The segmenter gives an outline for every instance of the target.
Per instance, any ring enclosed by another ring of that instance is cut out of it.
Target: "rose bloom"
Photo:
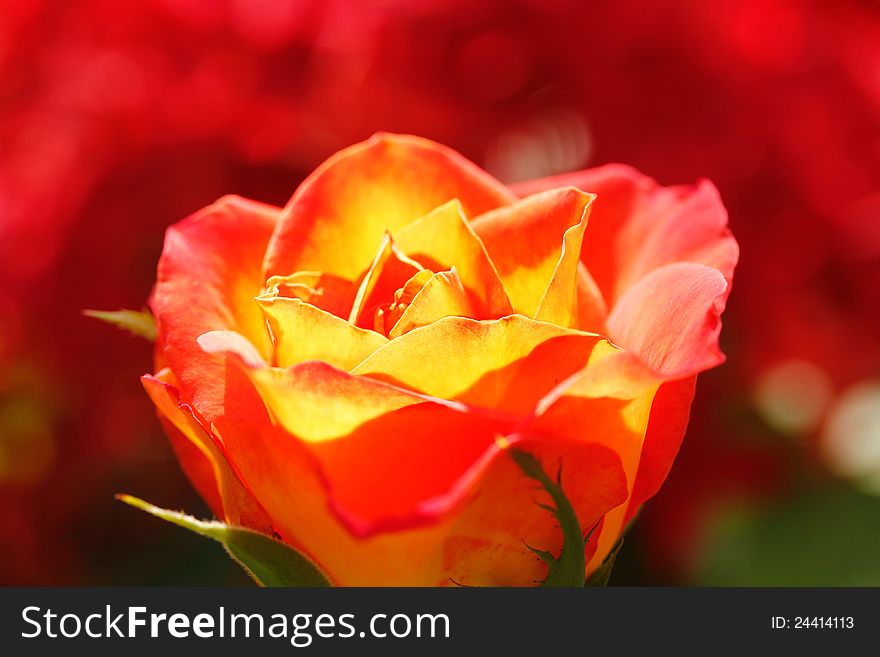
[[[151,302],[158,329],[157,373],[143,378],[185,470],[219,518],[277,536],[309,555],[340,585],[527,585],[542,580],[547,568],[523,544],[559,552],[563,533],[539,502],[541,495],[506,452],[514,448],[534,454],[549,472],[561,469],[563,486],[584,528],[602,525],[586,546],[589,572],[604,558],[639,505],[656,492],[671,465],[685,428],[697,373],[723,361],[716,339],[739,248],[726,227],[726,215],[712,184],[665,189],[626,167],[614,165],[509,189],[448,148],[419,138],[379,135],[334,155],[303,182],[284,209],[229,196],[169,229]]]

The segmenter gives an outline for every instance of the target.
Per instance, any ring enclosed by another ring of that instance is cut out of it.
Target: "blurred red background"
[[[880,583],[880,556],[832,558],[822,551],[835,532],[856,532],[853,549],[879,541],[880,443],[880,5],[870,0],[754,0],[585,2],[572,0],[422,1],[128,0],[0,0],[0,509],[0,584],[216,583],[243,581],[220,551],[113,502],[115,491],[133,492],[164,506],[207,513],[180,473],[136,378],[151,367],[150,344],[81,316],[83,308],[141,308],[150,292],[165,227],[229,192],[282,206],[304,175],[334,151],[380,130],[415,133],[449,144],[508,182],[616,161],[633,165],[667,185],[709,177],[720,189],[743,253],[722,336],[729,364],[701,378],[686,444],[664,490],[641,514],[615,577],[619,583]],[[820,547],[794,558],[805,542]]]

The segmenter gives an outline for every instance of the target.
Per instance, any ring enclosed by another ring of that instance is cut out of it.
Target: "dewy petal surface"
[[[287,274],[301,270],[324,271],[352,281],[368,266],[384,233],[388,231],[393,233],[451,199],[459,199],[467,216],[475,216],[493,208],[512,202],[515,197],[506,187],[451,149],[421,138],[380,134],[367,141],[344,150],[329,159],[301,184],[286,207],[277,230],[266,254],[264,269],[266,276]]]

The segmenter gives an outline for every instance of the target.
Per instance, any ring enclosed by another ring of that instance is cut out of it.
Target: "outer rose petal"
[[[356,505],[373,498],[377,491],[394,489],[396,472],[390,471],[367,480],[370,494],[364,495],[359,471],[341,471],[351,466],[350,453],[333,455],[332,448],[345,449],[346,441],[335,443],[322,433],[328,425],[325,416],[307,430],[318,443],[302,443],[258,415],[248,419],[223,418],[221,438],[231,459],[272,517],[273,527],[291,544],[311,554],[341,584],[440,585],[456,582],[476,584],[530,584],[544,576],[546,570],[521,543],[523,538],[533,545],[558,551],[560,532],[534,502],[542,497],[493,441],[441,495],[426,498],[416,514],[389,518],[387,510],[400,503],[395,494],[378,509],[383,515],[371,524],[351,511],[363,512]],[[615,450],[542,434],[526,445],[552,469],[562,459],[564,467],[589,475],[590,485],[569,492],[582,523],[591,524],[626,498],[625,482]],[[451,445],[455,460],[479,443],[480,424],[494,422],[488,418],[454,427],[441,417],[416,418],[419,428],[436,425],[442,431],[436,438],[449,448],[448,438],[460,436],[461,445]],[[216,334],[214,346],[241,353],[252,367],[264,368],[258,351],[239,335]],[[359,396],[321,386],[317,378],[306,379],[302,387],[317,394],[322,391],[335,400],[357,400]],[[377,442],[367,446],[372,460],[389,434],[383,431],[362,435]],[[358,533],[395,528],[357,541],[336,519],[341,518]],[[432,465],[414,470],[433,473],[436,443],[430,443],[422,453]],[[332,368],[309,362],[299,369],[319,376]],[[527,427],[523,427],[521,437],[511,436],[509,441],[530,440]],[[302,422],[304,417],[283,403],[281,408]],[[368,409],[376,404],[368,394],[362,404]],[[503,433],[504,429],[484,433],[486,438]],[[420,443],[401,445],[405,449],[419,449]],[[334,488],[332,481],[342,481],[343,489]],[[392,448],[396,431],[385,444]],[[336,513],[327,514],[328,501]],[[413,430],[404,430],[403,435],[414,436]],[[303,402],[298,395],[286,400]],[[312,407],[324,411],[320,401]],[[330,480],[328,470],[338,475]]]
[[[324,163],[300,185],[285,209],[283,217],[266,255],[265,275],[285,275],[302,269],[329,272],[354,281],[368,265],[383,234],[388,231],[394,232],[446,202],[458,198],[469,217],[513,201],[515,197],[507,188],[458,154],[444,146],[418,137],[377,134],[369,140],[339,152]]]
[[[158,418],[168,438],[175,456],[187,478],[198,493],[208,505],[215,517],[225,519],[224,505],[217,481],[216,474],[213,461],[185,434],[178,429],[173,422],[156,410]]]
[[[720,316],[724,308],[729,284],[715,268],[684,262],[664,266],[651,272],[632,287],[623,295],[608,317],[607,322],[610,333],[616,341],[629,352],[637,354],[648,367],[663,379],[681,378],[715,366],[725,360],[718,346],[718,338],[721,328]]]
[[[379,586],[532,585],[546,575],[546,567],[523,545],[523,540],[534,546],[558,552],[562,535],[546,511],[537,506],[535,502],[550,502],[531,480],[525,478],[504,450],[490,448],[490,455],[451,495],[449,509],[433,524],[379,533],[366,537],[354,537],[329,510],[324,481],[305,447],[279,427],[252,428],[244,426],[240,429],[249,433],[252,449],[237,455],[243,477],[252,482],[255,493],[273,517],[274,525],[285,541],[313,556],[339,586]],[[568,472],[581,472],[589,484],[566,490],[585,528],[626,499],[626,483],[616,453],[599,445],[556,440],[551,436],[541,436],[539,440],[519,444],[538,456],[551,473],[561,464],[564,478]],[[589,555],[595,547],[595,540],[586,546]]]
[[[664,379],[689,378],[662,384],[657,392],[638,473],[628,507],[627,518],[634,514],[640,504],[656,492],[668,472],[683,437],[693,392],[693,374],[724,361],[717,344],[720,319],[738,256],[738,246],[727,228],[727,215],[712,184],[704,180],[694,187],[664,188],[627,166],[609,165],[604,167],[513,186],[520,196],[561,185],[574,185],[599,195],[586,234],[582,257],[611,310],[605,331],[600,324],[601,305],[591,304],[600,312],[584,314],[584,303],[596,298],[587,285],[579,286],[579,327],[606,333],[631,352],[602,362],[605,372],[593,371],[574,387],[595,389],[601,387],[626,395]],[[683,263],[698,263],[718,269],[715,274]],[[687,299],[688,287],[696,292],[695,298]],[[663,266],[682,261],[671,270]]]
[[[207,498],[218,517],[231,524],[250,527],[266,533],[272,533],[271,522],[265,511],[230,466],[224,454],[211,435],[197,420],[188,406],[180,401],[179,393],[173,385],[173,375],[166,369],[156,375],[141,377],[144,387],[162,417],[169,422],[178,434],[186,439],[190,447],[178,446],[178,453],[189,456],[183,461],[186,471],[197,475],[193,481],[199,491],[207,490]],[[206,465],[210,466],[210,472],[205,469]]]
[[[584,241],[581,257],[611,306],[635,282],[655,268],[677,261],[689,261],[716,267],[730,282],[738,256],[738,247],[727,227],[727,215],[714,186],[704,179],[695,186],[660,187],[656,182],[627,166],[616,164],[511,186],[521,196],[565,185],[571,185],[598,195]]]
[[[260,269],[262,256],[280,212],[277,208],[234,197],[224,198],[168,229],[158,269],[158,280],[150,303],[156,318],[163,356],[177,378],[183,399],[192,403],[196,411],[211,424],[221,417],[239,414],[245,417],[251,416],[253,406],[260,403],[248,389],[247,382],[240,376],[227,377],[224,357],[205,353],[195,342],[200,335],[211,330],[236,330],[246,336],[265,359],[271,354],[271,345],[262,312],[253,299],[263,285]]]
[[[532,413],[541,397],[568,376],[595,361],[618,351],[600,336],[573,331],[517,315],[497,320],[479,321],[457,317],[449,317],[405,334],[379,349],[353,370],[353,374],[362,375],[443,399],[454,399],[469,404],[523,416]]]
[[[635,451],[621,456],[632,493],[626,508],[615,511],[605,522],[597,559],[611,547],[613,534],[636,512],[639,506],[656,492],[667,474],[683,437],[694,388],[694,374],[723,362],[723,356],[717,346],[720,318],[729,285],[720,273],[713,268],[691,263],[677,263],[659,268],[641,280],[624,295],[608,318],[609,330],[627,351],[615,354],[566,382],[562,397],[610,396],[624,399],[648,396],[664,381],[654,396],[646,437],[638,458]]]
[[[547,566],[525,548],[525,544],[558,554],[562,545],[562,533],[554,519],[539,503],[550,504],[551,500],[533,481],[527,478],[509,456],[503,452],[496,456],[480,479],[474,482],[469,504],[451,516],[441,529],[442,571],[446,576],[430,583],[481,586],[533,586],[546,576]],[[561,469],[563,486],[585,532],[626,499],[626,482],[617,452],[600,444],[570,440],[557,436],[536,432],[524,435],[514,447],[534,454],[549,473],[554,474]],[[598,547],[595,535],[585,548],[588,559]]]
[[[542,311],[542,304],[553,305],[554,313],[564,310],[563,324],[569,324],[564,318],[572,311],[571,304],[576,305],[576,268],[570,260],[573,253],[579,252],[580,242],[594,196],[570,187],[534,195],[509,206],[496,209],[474,219],[472,225],[478,236],[482,239],[503,283],[515,311],[531,317]],[[548,294],[552,301],[544,302]]]
[[[311,361],[283,370],[252,361],[248,348],[242,348],[240,336],[216,332],[200,337],[200,345],[211,351],[222,351],[234,357],[252,379],[273,416],[293,436],[300,440],[321,469],[336,512],[354,534],[367,535],[382,529],[426,523],[448,508],[451,490],[473,468],[478,468],[496,437],[509,431],[511,424],[495,414],[474,413],[463,405],[417,395],[372,379],[350,375],[321,362]]]
[[[319,463],[327,481],[328,491],[334,510],[355,535],[366,536],[382,531],[401,530],[434,523],[460,500],[459,490],[480,473],[493,452],[495,439],[509,430],[509,425],[494,418],[437,404],[425,403],[389,412],[337,439],[312,444],[308,447]]]
[[[477,414],[448,403],[426,400],[413,404],[401,404],[398,391],[364,377],[352,377],[319,363],[307,363],[283,372],[283,381],[263,367],[250,367],[243,361],[275,413],[317,465],[335,515],[356,535],[366,538],[344,551],[345,541],[313,548],[323,537],[290,522],[291,511],[275,510],[285,538],[316,555],[339,583],[447,585],[451,581],[479,584],[528,584],[545,575],[545,568],[531,559],[522,542],[557,550],[562,536],[543,510],[534,505],[535,489],[503,452],[496,439],[507,434],[506,444],[521,445],[546,461],[559,463],[587,477],[588,485],[568,489],[581,522],[590,526],[626,499],[627,490],[617,454],[618,444],[630,430],[615,404],[609,404],[602,410],[604,447],[584,438],[554,435],[545,428],[521,424],[516,434],[510,434],[511,424],[503,419]],[[290,486],[290,472],[285,468],[275,486]],[[286,498],[275,490],[270,499],[282,501]],[[333,404],[331,421],[324,406]],[[410,466],[404,470],[397,466],[402,460]],[[384,397],[389,396],[390,406],[383,408]],[[231,349],[236,347],[238,340],[228,340]],[[260,455],[271,454],[261,446]],[[596,409],[604,402],[594,399]],[[337,438],[327,434],[329,426]],[[392,458],[375,458],[386,453]]]
[[[629,398],[616,399],[598,396],[602,391],[595,390],[596,396],[567,394],[574,391],[566,391],[561,395],[554,393],[548,397],[547,403],[539,404],[539,415],[533,425],[536,430],[542,430],[571,440],[598,443],[612,449],[619,456],[626,479],[627,491],[631,494],[635,486],[653,402],[656,386],[640,387],[640,391]],[[625,504],[614,509],[605,517],[601,533],[598,537],[598,549],[588,569],[594,569],[607,554],[622,532],[627,509]],[[597,363],[599,367],[618,360],[613,354]]]
[[[583,525],[590,526],[627,499],[627,487],[616,444],[632,431],[618,412],[621,403],[594,400],[593,416],[604,418],[603,446],[581,436],[555,435],[547,428],[523,424],[511,435],[508,422],[471,413],[458,405],[418,398],[417,404],[401,404],[400,392],[364,377],[352,377],[320,363],[306,363],[277,375],[256,363],[245,364],[266,395],[284,425],[307,440],[298,440],[279,428],[242,424],[235,433],[249,433],[248,450],[233,455],[286,541],[310,553],[341,585],[451,585],[455,582],[476,585],[530,585],[544,576],[547,570],[522,543],[559,551],[561,531],[535,502],[547,501],[506,454],[504,446],[510,445],[531,451],[549,468],[581,473],[584,486],[568,485],[567,492]],[[352,431],[337,441],[326,434],[329,424],[334,432]],[[233,351],[241,347],[240,339],[226,339],[227,348]],[[342,403],[325,416],[324,403]],[[381,408],[386,394],[392,403],[386,411]],[[396,467],[402,459],[410,465],[406,470]],[[587,545],[588,555],[598,546]],[[328,503],[335,514],[325,512]]]
[[[628,505],[625,523],[635,514],[643,503],[657,493],[669,472],[680,447],[688,423],[689,413],[695,390],[696,376],[663,384],[658,389],[651,408],[651,417],[647,432],[637,475]]]

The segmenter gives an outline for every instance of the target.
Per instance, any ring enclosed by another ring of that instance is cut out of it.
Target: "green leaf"
[[[84,315],[100,320],[128,331],[133,335],[155,341],[156,337],[156,331],[155,320],[148,310],[137,311],[126,309],[121,309],[117,311],[109,311],[87,310],[83,311]]]
[[[623,544],[623,537],[621,537],[600,565],[589,577],[583,586],[590,587],[603,587],[607,586],[611,575],[616,558]]]
[[[296,550],[268,536],[246,528],[228,525],[218,521],[203,521],[181,513],[162,509],[133,496],[116,495],[119,500],[159,518],[220,542],[231,556],[259,585],[269,587],[332,587],[329,580],[312,561]]]
[[[545,473],[541,465],[533,455],[519,450],[511,450],[511,456],[526,476],[539,482],[544,489],[550,496],[555,506],[538,504],[555,516],[563,532],[563,545],[558,558],[549,552],[525,545],[529,549],[548,565],[548,574],[540,586],[547,587],[584,587],[585,562],[584,545],[590,538],[595,527],[585,537],[575,511],[562,489],[561,480],[561,468],[555,482]]]

